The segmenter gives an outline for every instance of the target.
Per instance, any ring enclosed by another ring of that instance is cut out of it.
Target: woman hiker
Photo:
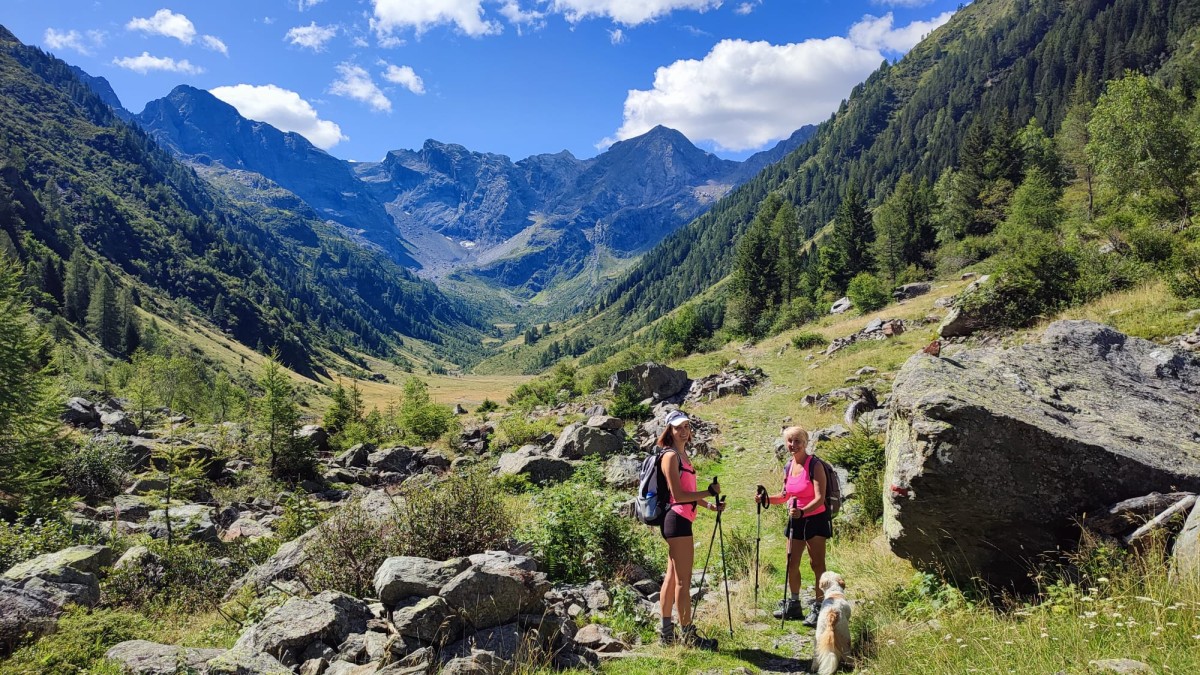
[[[697,477],[686,448],[693,436],[690,421],[686,414],[676,410],[668,414],[665,428],[657,442],[662,451],[660,470],[668,485],[671,505],[661,526],[661,532],[668,545],[668,564],[660,594],[662,625],[660,641],[663,645],[679,644],[711,651],[717,650],[717,641],[699,636],[692,622],[690,589],[693,566],[694,544],[692,524],[696,517],[698,506],[714,511],[722,511],[725,505],[708,501],[706,497],[716,497],[720,492],[715,479],[706,491],[697,491]],[[672,608],[678,608],[679,632],[677,637],[672,618]]]
[[[801,585],[800,566],[803,553],[807,549],[814,578],[818,580],[825,571],[826,541],[832,534],[831,516],[826,512],[825,499],[827,480],[822,463],[810,461],[807,432],[799,426],[792,426],[784,430],[785,445],[791,454],[791,460],[785,465],[784,488],[780,494],[771,496],[763,494],[769,504],[788,504],[789,520],[786,530],[788,559],[787,573],[790,598],[785,598],[774,613],[775,618],[793,619],[803,617],[803,625],[815,628],[823,593],[819,585],[805,615],[799,595]],[[756,502],[761,502],[760,496],[756,494]]]

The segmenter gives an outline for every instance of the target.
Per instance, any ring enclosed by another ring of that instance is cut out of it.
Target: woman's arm
[[[661,460],[660,470],[664,472],[670,493],[676,503],[686,503],[695,502],[711,494],[707,491],[687,492],[683,491],[680,479],[680,461],[676,452],[667,452]]]

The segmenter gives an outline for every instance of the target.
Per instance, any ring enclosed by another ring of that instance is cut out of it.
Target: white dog
[[[837,573],[827,571],[820,577],[819,586],[823,593],[823,600],[818,617],[815,636],[815,647],[812,665],[813,671],[821,675],[833,675],[845,659],[851,645],[850,624],[851,606],[844,596],[845,580]]]

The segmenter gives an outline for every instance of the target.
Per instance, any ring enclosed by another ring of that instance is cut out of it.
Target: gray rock
[[[421,453],[405,446],[398,446],[374,451],[369,454],[367,460],[369,466],[382,471],[390,471],[406,475],[418,472],[421,467]]]
[[[110,648],[105,654],[105,658],[118,662],[126,674],[133,675],[174,675],[182,669],[205,670],[207,662],[224,654],[225,650],[190,648],[160,644],[143,640],[130,640],[118,644]]]
[[[185,504],[151,512],[145,526],[145,532],[154,539],[167,539],[167,514],[169,513],[171,527],[175,537],[191,541],[214,543],[219,541],[216,525],[213,521],[213,508],[200,504]]]
[[[1117,673],[1123,675],[1135,675],[1141,673],[1152,674],[1156,672],[1152,667],[1145,663],[1135,660],[1121,658],[1123,659],[1112,659],[1092,660],[1088,662],[1089,671],[1097,673]]]
[[[36,576],[49,580],[63,567],[69,567],[80,572],[96,574],[103,568],[111,565],[114,557],[112,549],[106,546],[90,545],[68,547],[57,552],[44,554],[14,566],[4,573],[4,578],[15,580]]]
[[[606,467],[605,478],[606,482],[615,488],[624,489],[636,487],[639,482],[640,461],[633,455],[619,455],[610,459]]]
[[[1078,541],[1077,521],[1085,514],[1106,510],[1108,504],[1169,488],[1196,492],[1200,484],[1200,411],[1195,404],[1200,390],[1200,364],[1192,358],[1088,321],[1061,321],[1050,325],[1040,342],[1007,349],[978,349],[938,359],[919,353],[907,362],[895,380],[887,442],[888,487],[885,491],[885,530],[894,551],[922,568],[938,567],[962,583],[976,576],[999,586],[1026,580],[1027,560],[1047,551],[1070,547]]]
[[[142,567],[155,557],[145,545],[135,545],[126,550],[113,566],[113,570],[134,569],[138,569]]]
[[[843,297],[833,303],[830,309],[830,314],[840,314],[849,311],[853,306],[852,301],[847,297]]]
[[[29,584],[28,580],[17,582],[0,579],[0,648],[10,648],[18,644],[28,636],[34,639],[53,631],[67,601],[63,594],[43,584]]]
[[[503,475],[526,475],[531,483],[538,485],[560,482],[569,479],[573,474],[576,468],[571,463],[563,459],[546,456],[539,453],[526,453],[524,447],[516,452],[501,455],[498,464],[498,474]]]
[[[472,567],[462,572],[443,587],[440,594],[452,607],[463,610],[465,619],[478,630],[503,624],[513,620],[521,613],[535,613],[541,606],[543,597],[550,586],[544,573],[486,565]]]
[[[614,393],[620,385],[628,383],[632,385],[639,398],[651,398],[660,401],[670,398],[684,390],[688,384],[687,372],[651,362],[647,362],[626,370],[618,371],[611,376],[608,389]]]
[[[387,558],[374,575],[374,587],[378,598],[386,607],[395,607],[405,598],[415,596],[422,598],[437,595],[442,587],[457,575],[467,569],[470,563],[466,558],[459,558],[444,562],[411,556],[397,556]]]
[[[443,644],[454,641],[462,634],[463,622],[444,599],[439,596],[432,596],[422,599],[413,605],[397,609],[392,616],[392,622],[399,634],[411,637],[430,644]]]
[[[584,647],[600,653],[610,653],[627,651],[630,647],[613,636],[612,631],[608,627],[597,624],[588,624],[579,629],[574,639],[576,643]]]
[[[329,668],[325,671],[324,675],[375,675],[378,671],[379,665],[374,663],[358,665],[345,661],[336,661],[331,663]]]
[[[123,412],[114,412],[101,415],[100,422],[105,430],[124,436],[131,436],[136,434],[138,430],[137,426],[129,415]]]
[[[244,575],[233,583],[224,596],[224,600],[229,600],[242,588],[249,585],[257,592],[262,591],[275,581],[286,581],[294,578],[299,567],[307,557],[306,547],[319,536],[318,528],[314,527],[299,537],[280,546],[276,553],[262,563],[251,569]]]
[[[1183,529],[1177,537],[1173,545],[1171,555],[1171,572],[1172,578],[1181,579],[1193,579],[1200,575],[1200,501],[1191,510]]]
[[[125,494],[114,497],[113,502],[114,515],[116,519],[128,522],[143,522],[148,518],[151,510],[145,499],[135,494]]]
[[[623,445],[622,438],[616,434],[593,427],[583,425],[573,424],[564,429],[550,453],[551,456],[563,459],[581,459],[592,456],[603,458],[609,457],[620,452]]]
[[[918,297],[927,293],[932,289],[932,284],[928,282],[916,282],[902,285],[892,292],[892,297],[898,300],[903,300]]]
[[[467,558],[471,565],[482,567],[514,568],[535,573],[538,569],[537,561],[533,558],[504,551],[492,550],[472,555]]]
[[[480,630],[469,637],[447,646],[442,652],[442,660],[448,660],[458,658],[467,658],[479,652],[485,652],[505,661],[511,661],[517,654],[520,647],[522,637],[520,627],[516,622]]]
[[[99,602],[100,596],[99,582],[94,574],[82,571],[60,561],[56,561],[51,557],[57,554],[48,554],[10,569],[2,579],[11,583],[13,588],[22,590],[33,594],[30,612],[44,600],[48,600],[60,608],[68,603],[73,603],[85,606],[93,606]],[[25,603],[14,599],[12,604],[20,606]],[[15,590],[11,592],[15,596],[24,594]]]
[[[490,652],[476,649],[470,656],[454,658],[444,663],[439,671],[440,675],[498,675],[507,672],[508,666],[507,661]]]
[[[60,420],[72,426],[94,428],[100,424],[100,417],[93,403],[84,398],[74,397],[67,401],[60,415]]]
[[[350,447],[335,459],[334,463],[338,466],[345,468],[365,468],[368,464],[368,458],[370,454],[374,449],[373,445],[360,443]]]
[[[154,492],[166,491],[167,483],[165,479],[150,477],[143,477],[135,480],[126,491],[126,495],[131,496],[144,496]],[[150,514],[147,508],[146,514],[142,518],[143,521]]]
[[[263,652],[279,659],[281,663],[297,663],[299,656],[314,642],[319,641],[328,644],[341,644],[351,633],[364,633],[371,614],[366,604],[350,596],[334,591],[326,591],[310,599],[292,598],[266,615],[262,621],[246,630],[234,645],[234,649],[255,653]]]
[[[292,675],[293,671],[268,654],[254,652],[236,647],[210,660],[206,665],[207,675]]]
[[[272,531],[256,519],[248,516],[243,516],[234,521],[220,536],[221,541],[228,543],[241,539],[245,539],[251,541],[272,535]]]
[[[295,437],[299,440],[308,442],[314,450],[320,453],[327,453],[330,451],[329,442],[329,434],[324,428],[318,425],[306,425],[295,432]]]
[[[587,420],[586,425],[608,431],[619,431],[623,429],[624,423],[620,418],[604,415],[593,415]]]

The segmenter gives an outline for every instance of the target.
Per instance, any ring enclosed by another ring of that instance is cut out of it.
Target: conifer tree
[[[141,345],[141,332],[140,321],[137,314],[136,307],[137,303],[132,289],[126,288],[121,291],[119,304],[120,308],[119,313],[122,325],[121,346],[122,353],[129,355],[135,352]]]
[[[846,191],[836,213],[831,233],[821,252],[821,263],[822,290],[836,294],[844,293],[850,280],[860,272],[869,271],[872,266],[870,251],[875,235],[870,215],[861,194],[855,187],[851,186]]]
[[[299,411],[295,399],[294,388],[280,364],[277,351],[273,350],[263,364],[258,381],[262,393],[255,406],[257,428],[263,438],[262,442],[269,459],[269,465],[272,475],[282,478],[296,478],[311,472],[313,464],[312,452],[308,445],[294,437],[299,424]]]
[[[67,262],[64,295],[64,311],[66,319],[78,325],[82,325],[86,322],[90,301],[90,284],[88,278],[89,264],[82,251],[82,244],[72,252]]]
[[[17,267],[10,261],[0,260],[0,382],[5,383],[0,389],[0,467],[0,505],[38,509],[42,499],[49,496],[58,480],[55,469],[61,454],[56,404],[51,384],[38,360],[44,338],[33,326],[29,304],[22,297]]]
[[[118,352],[121,348],[124,325],[120,315],[115,288],[107,273],[101,272],[98,277],[95,291],[92,295],[88,310],[87,318],[88,330],[97,340],[103,348],[111,352]]]

